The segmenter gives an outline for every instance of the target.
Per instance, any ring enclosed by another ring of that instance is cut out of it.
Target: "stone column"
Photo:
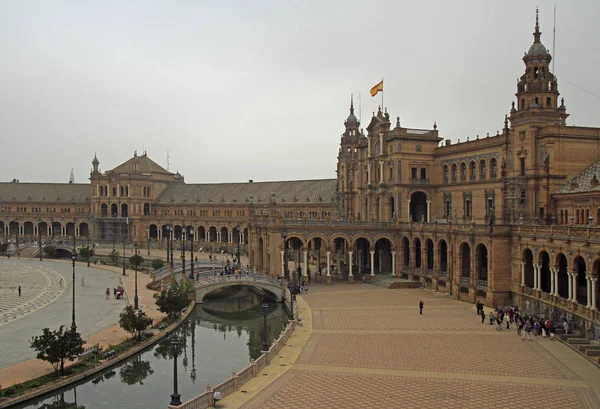
[[[147,231],[147,239],[150,239],[150,228],[148,228]]]
[[[34,236],[38,236],[38,226],[34,225],[33,228],[33,234]]]
[[[372,276],[376,275],[374,273],[374,256],[375,252],[371,250],[370,253],[370,275]]]
[[[427,206],[427,217],[426,222],[429,223],[431,222],[430,215],[431,214],[430,210],[431,200],[427,200],[426,202]]]
[[[280,251],[281,255],[281,276],[285,276],[285,251],[281,250],[283,251]]]
[[[371,164],[368,164],[368,176],[367,174],[368,178],[367,182],[370,186],[371,182]],[[367,216],[366,215],[368,221],[368,214]]]
[[[362,272],[362,265],[361,267],[362,259],[362,251],[360,248],[358,251],[357,263],[358,267],[358,273],[361,274]]]
[[[378,272],[380,273],[382,272],[383,256],[383,251],[381,250],[379,250],[378,259],[379,257],[379,267]]]
[[[331,252],[329,251],[326,252],[327,258],[327,263],[326,280],[327,284],[331,284],[330,264],[330,258]]]
[[[573,283],[572,276],[570,272],[567,272],[568,278],[568,301],[572,301],[573,299],[572,285]]]
[[[587,303],[586,307],[588,308],[591,308],[591,277],[587,277],[586,275],[586,281],[587,299]]]
[[[351,251],[348,252],[349,268],[348,283],[351,284],[355,283],[354,282],[354,279],[352,270],[353,266],[353,259],[352,261],[353,252]]]
[[[572,300],[575,304],[576,303],[578,302],[577,297],[577,275],[574,273],[572,273]]]
[[[555,276],[554,283],[555,284],[554,291],[554,295],[557,296],[559,295],[558,290],[558,269],[555,268],[554,272]]]
[[[591,304],[591,308],[594,310],[598,309],[597,308],[596,303],[597,279],[596,277],[592,277],[591,280],[592,287],[591,294],[592,295],[591,298],[592,299]]]
[[[75,233],[76,237],[79,237],[80,236],[80,232],[79,227],[76,226],[75,229]]]
[[[302,277],[304,278],[308,276],[308,251],[305,250],[303,253],[304,259],[304,267],[302,270]]]
[[[538,288],[538,267],[535,263],[533,266],[534,270],[534,281],[533,290],[537,290]]]
[[[380,161],[380,177],[379,184],[382,184],[384,180],[384,174],[383,161]]]
[[[550,295],[555,295],[555,272],[553,268],[549,267],[550,269],[551,284]]]
[[[525,285],[525,262],[521,262],[521,287],[524,287]]]
[[[396,252],[394,251],[391,252],[392,258],[392,277],[394,277],[396,276],[395,271],[395,258]]]
[[[411,217],[410,208],[411,200],[409,200],[411,199],[407,200],[407,222],[411,222]]]
[[[368,138],[368,157],[371,157],[371,138]]]

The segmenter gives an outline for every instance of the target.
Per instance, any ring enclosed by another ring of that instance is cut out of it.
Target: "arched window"
[[[480,163],[480,180],[486,180],[487,172],[487,164],[485,160],[481,160]]]
[[[497,177],[497,162],[495,158],[492,158],[490,161],[490,179],[496,179]]]
[[[452,164],[452,182],[455,183],[457,182],[457,166],[456,164]]]
[[[465,181],[466,181],[467,176],[466,163],[462,162],[460,166],[460,180],[464,182]]]
[[[443,181],[446,185],[448,183],[449,177],[449,170],[447,165],[444,165],[443,170]]]
[[[379,142],[378,141],[375,145],[375,155],[379,155],[381,151],[381,147]]]
[[[471,181],[475,181],[476,179],[476,165],[474,161],[471,161],[469,165],[469,176]]]

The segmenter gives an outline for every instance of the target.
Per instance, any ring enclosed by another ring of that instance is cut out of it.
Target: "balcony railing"
[[[426,275],[429,276],[433,276],[434,271],[432,270],[434,269],[426,269]]]
[[[463,285],[470,285],[470,278],[468,277],[461,277],[460,279],[460,283]]]
[[[429,184],[429,178],[423,179],[421,179],[411,178],[410,181],[411,184]]]
[[[447,271],[440,271],[438,275],[440,277],[447,277]]]
[[[487,288],[488,286],[488,281],[486,280],[477,280],[476,282],[476,286],[478,287],[482,287]]]

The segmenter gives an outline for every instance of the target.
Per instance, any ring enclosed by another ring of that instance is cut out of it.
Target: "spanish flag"
[[[375,96],[376,95],[380,92],[383,92],[383,80],[380,82],[372,88],[371,88],[370,92],[371,96]]]

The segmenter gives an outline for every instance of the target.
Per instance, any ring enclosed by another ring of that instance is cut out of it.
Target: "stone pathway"
[[[53,270],[48,268],[28,264],[16,263],[3,263],[3,267],[0,270],[0,326],[4,325],[30,313],[49,304],[60,296],[65,291],[65,286],[64,281],[60,275]],[[21,286],[21,296],[18,295],[18,286]]]
[[[306,306],[301,315],[311,313],[312,331],[297,333],[289,342],[294,346],[282,348],[279,359],[288,363],[285,367],[270,366],[247,384],[239,391],[222,400],[219,408],[276,409],[305,407],[316,408],[359,408],[370,407],[393,408],[479,408],[492,407],[515,408],[600,408],[600,370],[568,347],[555,340],[545,339],[522,341],[514,329],[498,331],[487,323],[482,325],[473,305],[454,300],[442,295],[421,290],[386,290],[370,286],[337,284],[332,286],[313,285],[310,292],[302,296]],[[424,315],[418,313],[418,302],[422,299],[425,303]],[[274,371],[283,372],[275,376],[269,375]],[[300,353],[293,352],[302,344]]]

